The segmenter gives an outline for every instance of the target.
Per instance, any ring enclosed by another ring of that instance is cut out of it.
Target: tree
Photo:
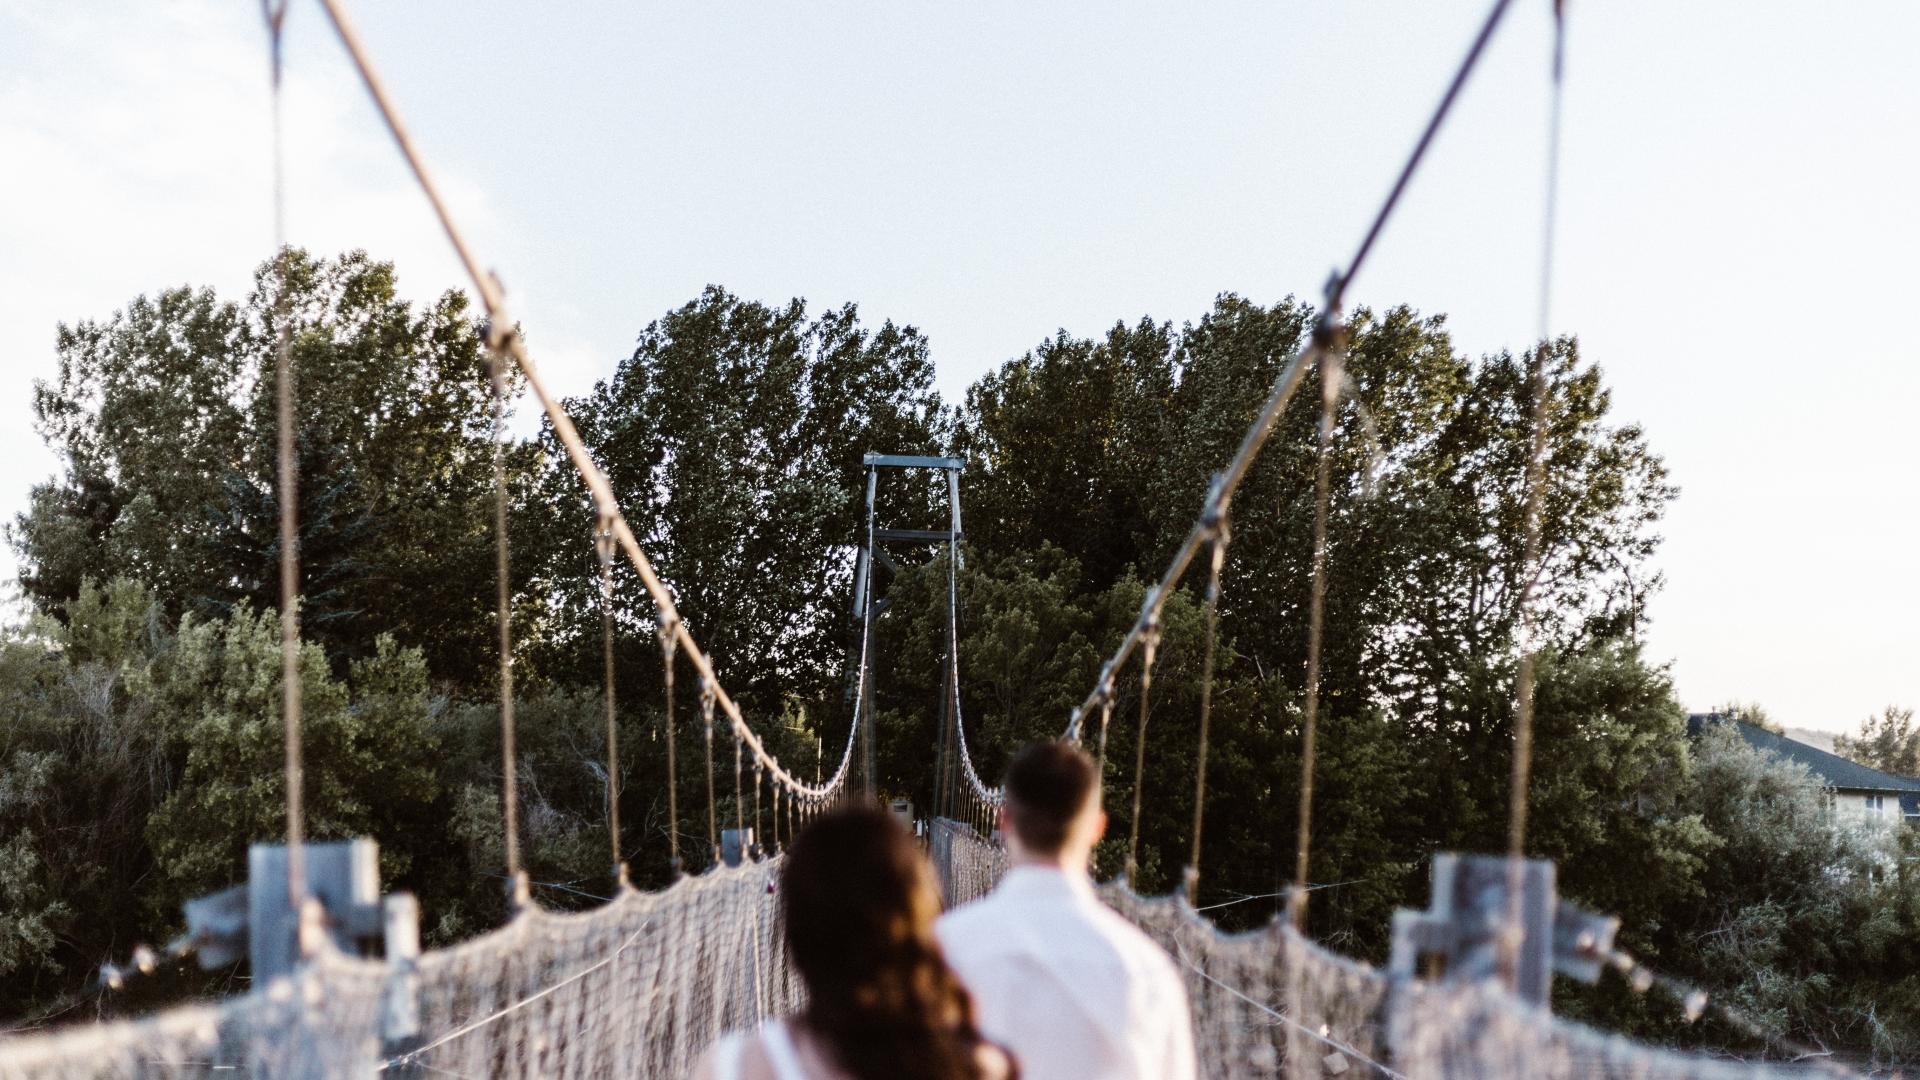
[[[1889,705],[1878,714],[1863,720],[1857,736],[1839,735],[1835,740],[1835,752],[1859,763],[1892,774],[1911,777],[1920,776],[1920,725],[1915,725],[1913,709]]]
[[[1535,708],[1533,779],[1530,794],[1530,851],[1557,861],[1560,892],[1579,903],[1622,918],[1623,945],[1656,963],[1661,962],[1673,912],[1699,903],[1720,843],[1689,794],[1698,781],[1686,738],[1686,718],[1665,671],[1648,667],[1632,642],[1606,641],[1579,652],[1548,651],[1539,658]]]
[[[179,930],[181,900],[243,880],[248,842],[284,836],[278,630],[273,613],[242,610],[223,620],[185,616],[176,626],[153,591],[123,578],[98,589],[87,582],[57,620],[44,615],[0,640],[0,896],[5,900],[0,930],[0,1008],[10,1013],[82,983],[101,962],[124,959],[134,943],[164,943]],[[385,876],[404,885],[419,865],[442,858],[434,703],[420,654],[384,639],[341,680],[332,676],[313,645],[304,649],[303,694],[307,707],[306,800],[310,836],[320,839],[369,834],[381,841]],[[445,894],[429,891],[422,899],[438,905]]]
[[[1821,1044],[1863,1046],[1899,1061],[1920,1055],[1920,1028],[1889,1004],[1920,992],[1912,973],[1920,951],[1920,893],[1900,845],[1912,839],[1889,830],[1860,828],[1828,811],[1828,792],[1806,767],[1750,747],[1729,725],[1711,725],[1696,744],[1694,776],[1687,798],[1720,843],[1702,878],[1704,890],[1694,905],[1675,914],[1676,961],[1767,1028]]]
[[[1774,720],[1766,709],[1759,702],[1747,701],[1733,701],[1717,706],[1711,710],[1712,715],[1749,724],[1775,734],[1785,734],[1784,728],[1778,721]]]
[[[954,437],[954,452],[969,462],[965,478],[970,539],[984,551],[1014,553],[1053,545],[1075,559],[1089,589],[1104,589],[1151,558],[1145,547],[1155,539],[1153,493],[1144,486],[1160,472],[1156,462],[1169,437],[1169,408],[1177,379],[1172,326],[1143,319],[1133,327],[1117,323],[1102,340],[1075,339],[1063,331],[1028,354],[987,373],[969,389]]]
[[[232,884],[242,876],[249,842],[283,833],[286,818],[278,617],[270,610],[257,615],[243,606],[226,620],[205,623],[187,616],[174,637],[165,663],[150,665],[130,679],[130,691],[149,700],[181,766],[178,781],[149,816],[145,830],[164,886],[151,894],[156,917],[166,917],[186,898]],[[438,796],[437,749],[423,659],[417,650],[402,650],[383,635],[370,655],[352,664],[346,681],[332,679],[318,646],[304,645],[301,654],[307,835],[317,840],[369,836],[384,839],[382,875],[391,881],[410,871],[414,852],[392,842]]]
[[[380,633],[423,650],[434,676],[469,684],[485,672],[492,586],[483,572],[490,543],[490,396],[479,360],[478,338],[463,295],[449,292],[420,311],[397,297],[394,267],[354,251],[329,262],[291,249],[285,259],[293,354],[299,376],[300,539],[307,634],[337,666],[368,655]],[[223,616],[246,604],[256,611],[279,603],[275,377],[280,291],[275,264],[262,265],[246,303],[221,302],[210,290],[175,289],[136,299],[109,319],[59,328],[57,377],[36,385],[34,407],[39,431],[66,466],[63,478],[35,487],[29,508],[8,532],[22,562],[24,592],[40,611],[57,615],[85,581],[129,576],[149,585],[171,615]]]
[[[778,713],[789,693],[806,702],[823,702],[844,671],[852,577],[851,545],[864,532],[864,452],[936,453],[943,425],[924,338],[911,326],[864,327],[851,304],[809,319],[803,300],[772,308],[711,287],[700,298],[647,325],[633,354],[587,396],[566,402],[593,457],[608,476],[630,524],[731,692],[765,714]],[[591,539],[596,520],[581,484],[549,429],[541,440],[547,467],[522,547],[535,567],[532,590],[545,599],[556,638],[545,662],[556,674],[599,671],[599,605]],[[622,557],[616,569],[622,635],[651,636],[653,607]],[[899,485],[883,485],[882,496],[905,500],[886,509],[892,515],[930,512],[931,500]]]
[[[1473,362],[1454,353],[1442,319],[1399,308],[1354,313],[1333,454],[1314,867],[1357,879],[1315,906],[1317,932],[1348,935],[1365,950],[1383,947],[1386,916],[1417,882],[1416,868],[1436,846],[1494,850],[1504,845],[1513,688],[1524,577],[1524,477],[1533,428],[1532,357],[1501,354]],[[1278,374],[1301,345],[1314,312],[1288,298],[1268,308],[1224,294],[1200,320],[1178,328],[1146,318],[1090,341],[1059,334],[975,384],[954,441],[968,459],[970,576],[1051,546],[1072,557],[1087,590],[1136,590],[1111,627],[1087,634],[1097,656],[1131,624],[1141,580],[1155,578],[1192,523],[1212,472],[1228,460]],[[1660,512],[1675,493],[1637,426],[1614,422],[1602,376],[1568,339],[1546,344],[1546,551],[1534,596],[1541,643],[1564,656],[1568,690],[1564,755],[1566,799],[1623,798],[1683,757],[1670,691],[1630,648],[1659,577],[1645,569]],[[1318,395],[1307,389],[1285,412],[1235,497],[1220,619],[1225,649],[1217,677],[1210,789],[1236,805],[1237,841],[1206,844],[1202,882],[1244,894],[1271,892],[1290,866],[1311,570]],[[1155,764],[1171,768],[1191,750],[1192,730],[1156,712]],[[1144,828],[1157,856],[1178,860],[1192,810]],[[1169,713],[1192,715],[1199,689],[1156,671]],[[1020,609],[1014,597],[963,611],[963,657],[968,624]],[[1623,723],[1615,744],[1573,734],[1617,714]],[[1091,690],[1097,658],[1059,698],[1061,713]],[[1650,850],[1686,861],[1685,843],[1672,838]],[[1192,790],[1169,776],[1152,782],[1154,792]],[[913,711],[930,716],[939,700],[922,692]],[[1570,848],[1586,839],[1569,834],[1549,841]],[[1170,622],[1167,663],[1180,654]],[[1175,880],[1177,861],[1156,880]]]

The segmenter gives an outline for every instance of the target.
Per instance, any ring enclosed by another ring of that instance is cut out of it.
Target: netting
[[[955,907],[983,896],[990,891],[1007,870],[1008,858],[1005,849],[984,839],[968,824],[944,818],[936,818],[928,822],[928,848],[946,907]]]
[[[1382,1020],[1388,981],[1375,970],[1318,948],[1278,921],[1245,933],[1223,933],[1191,907],[1183,893],[1154,897],[1139,896],[1121,878],[1102,884],[1098,893],[1109,906],[1143,930],[1173,957],[1186,980],[1202,1076],[1215,1078],[1266,1077],[1315,1077],[1387,1058]]]
[[[801,991],[786,962],[773,886],[781,863],[776,859],[684,879],[656,894],[627,891],[600,909],[562,914],[531,908],[500,930],[447,949],[423,954],[410,976],[382,962],[324,953],[297,977],[219,1005],[184,1007],[145,1020],[99,1025],[0,1043],[0,1079],[21,1080],[200,1077],[237,1070],[250,1075],[302,1078],[365,1077],[375,1070],[394,1076],[528,1077],[685,1076],[701,1051],[723,1031],[749,1027],[798,1007]],[[419,1035],[407,1044],[382,1045],[392,1007],[417,1009]]]
[[[1215,1080],[1285,1077],[1294,1080],[1339,1076],[1446,1080],[1483,1077],[1540,1078],[1547,1080],[1701,1080],[1806,1075],[1812,1070],[1718,1058],[1651,1047],[1530,1008],[1492,985],[1410,983],[1391,979],[1382,971],[1326,950],[1293,930],[1283,919],[1244,933],[1225,933],[1193,908],[1183,893],[1144,898],[1119,878],[1098,887],[1102,900],[1149,935],[1173,957],[1187,982],[1202,1076]],[[964,903],[989,891],[1006,868],[1006,852],[963,824],[937,821],[931,824],[929,850],[950,903]]]
[[[14,1039],[0,1045],[0,1076],[10,1080],[201,1077],[235,1069],[241,1062],[251,1074],[298,1077],[343,1075],[355,1061],[363,1072],[377,1050],[373,1036],[376,1004],[354,994],[329,995],[316,978],[308,975],[277,984],[272,990],[212,1006],[183,1007],[143,1020],[74,1028],[57,1034]]]
[[[326,951],[293,979],[219,1004],[183,1007],[148,1018],[0,1042],[0,1080],[188,1078],[228,1073],[323,1080],[349,1076],[551,1077],[683,1076],[719,1033],[750,1028],[799,1007],[802,991],[784,956],[775,891],[779,858],[683,880],[656,894],[627,891],[600,909],[564,914],[532,908],[494,933],[420,957],[414,971]],[[1101,899],[1167,949],[1187,980],[1202,1075],[1215,1080],[1381,1076],[1398,1078],[1537,1077],[1553,1080],[1703,1080],[1804,1075],[1807,1070],[1664,1050],[1595,1030],[1520,1003],[1494,986],[1405,982],[1323,949],[1280,920],[1246,933],[1223,933],[1180,894],[1144,898],[1118,879],[1100,887]],[[984,896],[1007,870],[1006,852],[966,824],[940,819],[929,823],[929,851],[950,906]],[[417,1036],[407,1043],[386,1043],[396,1010],[414,1009]]]

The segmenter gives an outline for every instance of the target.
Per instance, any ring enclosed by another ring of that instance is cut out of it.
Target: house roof
[[[1746,722],[1715,713],[1695,713],[1688,716],[1688,733],[1696,736],[1709,724],[1734,723],[1743,740],[1753,747],[1805,765],[1828,786],[1838,790],[1903,793],[1902,810],[1908,813],[1920,813],[1920,779],[1902,777],[1871,768]]]

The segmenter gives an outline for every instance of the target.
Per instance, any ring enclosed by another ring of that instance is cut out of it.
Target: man
[[[1015,757],[1006,776],[1000,821],[1012,868],[992,894],[944,915],[935,928],[949,963],[973,993],[980,1031],[1015,1053],[1024,1080],[1190,1080],[1196,1073],[1190,1014],[1183,985],[1171,959],[1146,936],[1097,900],[1089,874],[1091,853],[1106,828],[1094,765],[1085,753],[1065,743],[1031,745]]]

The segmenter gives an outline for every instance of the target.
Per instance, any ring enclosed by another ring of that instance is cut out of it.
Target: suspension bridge
[[[943,468],[952,494],[950,528],[906,538],[947,544],[947,645],[938,755],[940,806],[920,824],[948,904],[960,904],[990,891],[1007,865],[991,826],[1004,795],[973,762],[956,647],[961,535],[957,460],[868,456],[867,528],[854,579],[861,627],[850,696],[855,717],[832,772],[808,782],[776,758],[725,688],[623,516],[613,490],[530,357],[495,276],[481,269],[339,0],[320,2],[481,299],[491,360],[497,447],[510,367],[534,394],[593,501],[602,593],[610,613],[616,561],[628,561],[654,608],[665,682],[667,775],[677,777],[674,681],[688,671],[695,682],[704,750],[706,851],[682,853],[679,828],[668,829],[677,881],[656,893],[634,889],[621,863],[612,630],[607,624],[607,803],[618,894],[594,910],[560,914],[533,901],[520,855],[504,464],[495,458],[504,854],[513,914],[501,928],[449,948],[421,952],[411,897],[379,897],[359,871],[366,848],[307,844],[304,835],[293,421],[296,384],[287,320],[278,351],[282,616],[287,823],[284,847],[257,848],[250,884],[188,915],[202,936],[186,944],[211,953],[251,940],[256,988],[243,995],[123,1021],[0,1040],[0,1078],[267,1076],[544,1077],[683,1076],[715,1037],[797,1009],[802,991],[784,956],[776,893],[783,839],[828,805],[871,795],[873,570],[880,540],[872,509],[879,468]],[[1402,913],[1394,962],[1383,970],[1339,955],[1306,937],[1331,445],[1343,396],[1344,299],[1510,5],[1497,0],[1353,255],[1328,284],[1311,338],[1288,362],[1230,460],[1215,474],[1189,531],[1059,736],[1091,747],[1103,774],[1119,679],[1139,680],[1127,864],[1100,895],[1166,948],[1186,977],[1206,1077],[1731,1077],[1841,1070],[1721,1009],[1720,1016],[1768,1043],[1774,1060],[1761,1064],[1653,1047],[1551,1015],[1544,998],[1551,971],[1589,978],[1612,964],[1643,992],[1657,985],[1691,1016],[1718,1007],[1696,990],[1660,979],[1611,947],[1613,922],[1554,904],[1550,868],[1523,858],[1531,752],[1532,656],[1522,655],[1516,697],[1508,853],[1493,860],[1436,863],[1434,910]],[[1194,907],[1201,864],[1217,615],[1235,491],[1310,371],[1321,387],[1296,861],[1284,916],[1252,932],[1225,933]],[[1131,885],[1138,856],[1148,713],[1164,605],[1198,564],[1204,583],[1204,653],[1190,854],[1181,889],[1143,897]],[[1534,434],[1526,475],[1526,561],[1540,560],[1546,381],[1533,351]],[[286,0],[262,0],[272,46],[276,183],[282,175],[279,92]],[[716,742],[732,741],[736,817],[725,845],[715,799]],[[1552,153],[1541,305],[1550,297]],[[1553,83],[1556,151],[1562,30],[1557,4]],[[377,960],[352,947],[364,938],[382,941]],[[265,955],[261,940],[280,942],[284,965]],[[747,825],[743,783],[752,784],[753,828]],[[684,819],[670,778],[669,816]]]

